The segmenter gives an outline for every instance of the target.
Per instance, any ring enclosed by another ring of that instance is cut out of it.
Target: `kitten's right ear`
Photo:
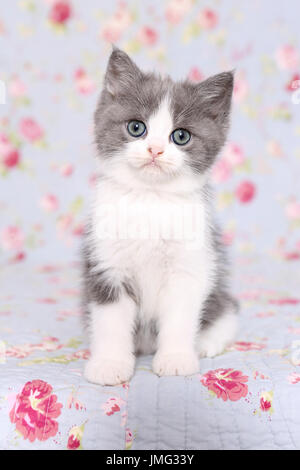
[[[142,73],[141,71],[130,58],[127,54],[114,46],[113,45],[113,50],[110,56],[108,63],[104,81],[104,88],[113,96],[126,91],[131,84],[138,79],[142,77]]]

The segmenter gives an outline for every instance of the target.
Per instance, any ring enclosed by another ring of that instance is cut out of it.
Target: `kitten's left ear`
[[[207,111],[216,122],[225,126],[228,124],[229,117],[230,113],[233,89],[234,81],[234,71],[228,71],[215,75],[196,85],[201,97],[201,104],[204,105]]]
[[[113,97],[119,93],[126,93],[126,91],[132,84],[134,82],[142,77],[142,72],[130,58],[125,52],[113,46],[113,50],[110,56],[108,63],[104,81],[104,87]]]

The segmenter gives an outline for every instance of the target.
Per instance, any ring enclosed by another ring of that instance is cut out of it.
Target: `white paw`
[[[199,361],[196,353],[192,352],[164,354],[158,352],[154,357],[152,365],[153,370],[157,375],[162,376],[169,376],[178,375],[185,376],[192,375],[198,373],[199,369]]]
[[[99,358],[95,359],[91,358],[87,363],[85,367],[84,374],[85,378],[90,382],[99,384],[104,385],[117,385],[130,380],[133,374],[134,368],[134,360],[128,360],[128,362],[122,361],[112,360],[103,358]]]

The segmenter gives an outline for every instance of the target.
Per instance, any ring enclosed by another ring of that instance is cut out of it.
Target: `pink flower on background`
[[[300,202],[295,201],[297,200],[292,200],[286,205],[285,210],[285,212],[288,218],[293,219],[300,219]]]
[[[80,68],[75,71],[75,84],[78,91],[82,94],[89,94],[95,90],[95,84],[93,80],[88,76],[86,72],[83,68]]]
[[[24,138],[33,143],[43,138],[44,133],[42,129],[39,125],[34,119],[30,118],[25,118],[23,119],[22,119],[19,126],[20,132]]]
[[[242,102],[246,97],[248,95],[249,89],[248,81],[246,79],[244,73],[239,73],[241,74],[237,74],[234,80],[233,96],[233,100],[238,103]]]
[[[67,445],[67,449],[70,450],[77,450],[82,448],[81,445],[82,440],[84,431],[84,429],[86,422],[85,422],[80,426],[73,426],[69,432],[69,435]]]
[[[11,422],[16,424],[16,430],[23,435],[24,439],[29,439],[30,443],[36,440],[44,441],[56,435],[58,430],[58,424],[56,419],[61,413],[62,404],[57,402],[57,396],[52,393],[52,386],[41,380],[34,380],[25,384],[22,390],[17,396],[14,405],[9,414]]]
[[[226,230],[228,231],[224,231],[222,235],[222,240],[223,244],[227,245],[228,246],[232,244],[234,240],[235,234],[233,230]]]
[[[282,46],[278,48],[275,55],[278,66],[283,69],[295,69],[299,64],[299,54],[297,50],[293,45],[289,44]]]
[[[197,19],[200,26],[205,29],[211,29],[215,28],[218,22],[218,17],[216,13],[216,12],[209,8],[204,8],[199,14]]]
[[[204,78],[204,74],[198,69],[199,68],[195,66],[191,68],[188,74],[188,79],[193,82],[196,83],[197,83],[203,80]]]
[[[117,11],[113,15],[113,16],[108,19],[104,25],[100,33],[102,38],[108,42],[114,43],[118,41],[121,37],[123,33],[130,25],[132,21],[132,16],[127,6],[124,2],[120,2]]]
[[[26,88],[23,82],[17,77],[13,77],[10,81],[9,83],[8,90],[10,94],[14,97],[19,98],[25,96],[26,92]]]
[[[109,416],[113,415],[115,413],[120,411],[121,406],[125,404],[125,401],[119,397],[112,397],[108,399],[101,407],[106,415]]]
[[[230,164],[223,158],[222,158],[217,161],[212,170],[212,178],[215,183],[220,183],[225,181],[229,179],[232,173],[232,168]]]
[[[262,397],[261,396],[260,403],[260,407],[262,411],[269,411],[272,405],[270,401],[268,400],[266,400]]]
[[[16,150],[11,151],[11,152],[1,159],[2,164],[7,168],[12,168],[18,165],[18,164],[20,160],[20,156],[18,150],[14,149]]]
[[[244,163],[245,159],[244,151],[243,151],[242,147],[237,144],[232,142],[232,143],[227,144],[223,152],[223,157],[226,161],[228,163],[233,167],[238,166]]]
[[[288,377],[288,382],[291,384],[295,384],[299,382],[300,382],[300,374],[295,372],[291,374]]]
[[[248,376],[246,376],[240,371],[232,369],[215,369],[217,370],[212,370],[201,376],[201,383],[211,391],[218,397],[216,398],[222,398],[223,401],[228,401],[226,400],[235,401],[242,399],[241,398],[246,396],[248,392],[248,386],[244,383],[248,381]]]
[[[58,200],[56,196],[52,194],[48,194],[44,196],[43,196],[40,202],[40,206],[45,210],[48,212],[52,212],[57,210],[59,206],[59,204]]]
[[[300,74],[298,73],[296,74],[293,75],[293,76],[287,84],[286,83],[285,89],[288,91],[292,92],[300,88]]]
[[[67,448],[70,450],[77,450],[79,448],[81,443],[79,438],[74,435],[76,434],[70,434],[68,439]]]
[[[70,18],[72,13],[70,3],[67,1],[56,1],[55,4],[54,2],[50,11],[49,16],[50,21],[56,24],[64,24]]]
[[[180,22],[188,11],[190,10],[193,4],[193,0],[170,0],[167,5],[165,13],[166,18],[168,22],[172,24],[176,24]]]
[[[74,406],[75,409],[78,410],[83,411],[81,410],[86,410],[86,408],[82,402],[77,398],[76,394],[77,393],[73,390],[70,394],[67,401],[66,407],[70,409]]]
[[[242,203],[247,203],[251,201],[254,198],[256,190],[255,186],[252,182],[248,181],[244,181],[240,183],[236,189],[235,194],[238,200]]]
[[[23,247],[24,241],[24,237],[23,233],[19,227],[15,226],[9,226],[2,230],[0,239],[2,247],[6,250],[13,250],[17,251],[21,249]]]
[[[125,441],[125,447],[128,451],[132,446],[134,438],[134,436],[130,428],[126,428]]]

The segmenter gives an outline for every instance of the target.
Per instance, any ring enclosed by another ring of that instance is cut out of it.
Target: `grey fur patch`
[[[110,276],[109,270],[105,269],[101,270],[99,260],[96,262],[92,260],[97,258],[93,254],[93,247],[89,239],[89,233],[91,229],[87,228],[83,238],[83,243],[81,252],[82,268],[82,296],[81,294],[83,317],[86,327],[88,324],[89,310],[88,306],[90,302],[94,302],[100,305],[106,304],[118,301],[120,297],[124,292],[138,304],[139,300],[139,296],[133,282],[125,278],[121,281],[112,282],[113,275]]]
[[[172,92],[172,108],[174,124],[174,128],[183,128],[189,130],[192,136],[191,140],[182,149],[186,152],[188,157],[187,162],[195,172],[201,173],[206,171],[214,162],[217,155],[224,144],[228,130],[233,86],[233,72],[225,72],[214,76],[197,85],[191,83],[187,81],[174,84]]]

